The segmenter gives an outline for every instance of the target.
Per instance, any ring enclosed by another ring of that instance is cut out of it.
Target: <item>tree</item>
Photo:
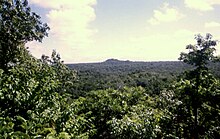
[[[186,73],[185,77],[178,83],[177,87],[180,92],[179,96],[178,96],[183,103],[184,104],[180,105],[178,115],[182,115],[182,119],[180,118],[178,119],[184,121],[186,125],[183,130],[184,130],[185,137],[189,137],[192,138],[197,139],[203,135],[208,134],[205,132],[209,130],[206,125],[203,125],[205,120],[207,123],[207,118],[211,119],[205,114],[207,109],[204,107],[208,107],[215,110],[213,111],[209,111],[213,114],[213,117],[217,116],[218,119],[219,114],[215,115],[214,111],[218,109],[219,108],[213,105],[218,105],[220,103],[214,104],[211,102],[219,98],[219,90],[218,85],[219,83],[208,70],[207,64],[211,62],[218,61],[218,57],[215,56],[215,51],[216,51],[215,47],[217,44],[217,40],[212,40],[212,35],[208,33],[205,37],[201,36],[200,34],[195,36],[197,44],[193,45],[187,45],[186,48],[190,51],[187,53],[181,53],[179,60],[192,65],[195,66],[195,69]]]
[[[218,41],[216,40],[212,40],[212,35],[208,33],[207,33],[205,37],[204,37],[199,34],[195,36],[195,38],[197,42],[198,43],[194,45],[190,44],[186,46],[186,50],[187,49],[190,51],[187,53],[181,52],[179,60],[180,60],[186,63],[196,66],[197,69],[204,69],[208,63],[209,62],[213,62],[219,60],[214,54],[216,50],[215,47],[216,46]]]
[[[17,59],[18,54],[20,51],[18,50],[21,45],[34,40],[41,42],[44,37],[48,35],[47,30],[48,32],[49,28],[48,25],[41,22],[40,17],[40,16],[33,12],[31,12],[31,8],[28,5],[28,1],[26,0],[0,0],[0,68],[4,70],[4,71],[8,69],[10,64],[14,63],[18,60]]]
[[[68,90],[75,78],[75,71],[68,69],[61,61],[59,56],[54,51],[50,58],[39,60],[30,55],[30,54],[22,45],[18,48],[20,50],[18,58],[19,62],[12,66],[6,73],[0,68],[0,138],[65,138],[82,138],[87,136],[87,131],[83,130],[86,125],[90,125],[90,123],[84,119],[84,114],[76,114],[79,108],[78,105],[80,105],[79,101],[71,100]]]
[[[75,71],[69,69],[61,60],[60,56],[54,51],[52,54],[51,58],[44,56],[40,60],[33,57],[24,46],[26,42],[34,40],[41,42],[44,37],[48,35],[47,32],[49,28],[47,24],[43,24],[40,20],[40,16],[35,13],[33,13],[28,5],[27,0],[0,0],[0,79],[0,138],[86,138],[87,134],[87,131],[82,130],[86,123],[89,126],[89,122],[85,121],[83,116],[75,114],[77,110],[76,108],[78,104],[70,98],[69,98],[72,85],[75,78]]]

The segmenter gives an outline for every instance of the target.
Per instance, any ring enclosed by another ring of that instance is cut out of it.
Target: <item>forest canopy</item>
[[[78,66],[78,71],[76,71],[77,65],[65,65],[62,60],[60,55],[54,50],[50,56],[42,55],[41,59],[34,58],[25,46],[28,41],[40,41],[48,35],[49,26],[42,22],[39,15],[31,11],[27,0],[1,0],[0,3],[0,138],[11,139],[31,138],[62,139],[134,139],[139,138],[143,139],[156,138],[190,138],[194,139],[203,138],[220,138],[220,83],[218,69],[219,65],[210,63],[219,61],[215,54],[216,48],[218,41],[213,39],[211,34],[208,33],[204,36],[199,34],[195,36],[196,44],[186,45],[187,53],[181,53],[179,60],[182,62],[170,62],[143,63],[138,63],[127,61],[121,62],[117,60],[109,60],[103,63]],[[173,67],[181,67],[182,70],[178,69]]]

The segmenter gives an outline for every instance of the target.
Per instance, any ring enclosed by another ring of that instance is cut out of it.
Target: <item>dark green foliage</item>
[[[177,89],[177,93],[176,97],[183,103],[177,108],[177,117],[179,128],[182,128],[183,132],[179,134],[179,137],[190,138],[219,138],[220,135],[218,129],[220,125],[218,120],[220,115],[219,111],[220,99],[219,81],[209,72],[207,65],[209,62],[216,61],[218,58],[214,56],[215,46],[217,45],[217,41],[213,41],[211,34],[207,34],[205,38],[200,35],[195,36],[197,43],[196,45],[188,45],[185,49],[189,49],[189,53],[181,53],[180,60],[195,66],[195,69],[185,73],[185,77],[179,81],[176,85]]]
[[[46,25],[48,24],[43,24],[40,20],[40,16],[33,12],[31,10],[28,4],[27,0],[1,0],[0,3],[0,60],[0,67],[1,69],[6,70],[9,68],[10,64],[18,62],[17,61],[17,56],[19,56],[19,51],[20,53],[18,46],[24,44],[29,41],[35,40],[41,42],[44,37],[48,35],[46,31],[50,28]]]
[[[197,67],[203,67],[211,61],[218,61],[218,59],[214,54],[216,50],[215,47],[217,44],[217,40],[212,40],[212,35],[208,33],[207,33],[205,37],[201,36],[200,34],[195,36],[197,43],[196,45],[187,45],[186,49],[190,50],[189,51],[188,53],[181,53],[179,60],[181,60],[186,63],[193,65]]]
[[[89,120],[94,125],[93,129],[95,129],[95,134],[90,135],[90,138],[99,139],[106,138],[116,138],[123,139],[129,138],[133,139],[138,138],[143,138],[156,137],[160,131],[159,126],[159,122],[163,112],[159,109],[156,108],[156,104],[153,98],[149,96],[144,88],[138,87],[140,88],[126,88],[119,90],[115,90],[109,89],[107,90],[93,91],[87,94],[80,106],[81,109],[78,114],[81,113],[90,113]],[[86,127],[89,129],[92,127]]]
[[[56,73],[60,73],[56,75],[56,78],[59,79],[60,83],[59,85],[62,86],[57,90],[56,91],[60,93],[64,93],[65,91],[65,95],[71,94],[72,95],[75,95],[73,94],[72,93],[73,84],[73,80],[74,82],[76,78],[76,72],[75,70],[71,70],[65,65],[61,59],[60,55],[55,52],[57,51],[53,51],[50,59],[48,56],[42,55],[41,62],[49,64],[55,71]]]
[[[22,45],[21,50],[21,62],[12,67],[6,72],[0,70],[0,108],[0,124],[1,126],[0,131],[1,135],[0,138],[38,138],[77,138],[86,137],[88,133],[93,131],[84,130],[84,127],[91,124],[85,120],[86,114],[82,114],[76,115],[78,108],[81,103],[79,100],[73,101],[70,96],[68,90],[75,78],[75,71],[69,70],[60,60],[59,56],[54,52],[50,58],[38,60],[30,55],[26,49]],[[63,81],[71,78],[72,79],[65,83]]]
[[[158,95],[162,89],[167,87],[176,79],[177,75],[181,73],[184,69],[188,69],[191,67],[186,65],[181,62],[142,62],[116,61],[112,62],[110,61],[101,63],[79,64],[75,64],[67,65],[71,68],[77,70],[77,80],[75,83],[75,88],[74,92],[78,92],[79,95],[83,95],[90,91],[95,90],[106,89],[110,88],[119,89],[127,86],[129,87],[140,86],[146,89],[148,93],[154,95]]]
[[[34,138],[43,139],[133,139],[166,138],[220,138],[220,81],[214,76],[219,74],[219,64],[212,65],[211,62],[220,60],[214,54],[215,48],[217,41],[212,41],[212,36],[208,33],[205,38],[198,34],[195,38],[198,44],[186,46],[190,53],[181,53],[180,58],[183,62],[141,62],[120,61],[115,59],[111,59],[101,63],[67,65],[78,70],[77,77],[75,70],[70,70],[61,60],[61,56],[54,51],[50,57],[43,55],[41,59],[34,58],[27,50],[24,46],[26,42],[34,40],[41,41],[47,34],[48,26],[41,23],[39,16],[31,11],[26,0],[1,0],[0,3],[0,68],[0,138],[11,139],[30,139]],[[183,70],[189,70],[180,76],[179,75]],[[210,72],[209,67],[214,72],[213,76]],[[188,67],[185,63],[192,64]]]

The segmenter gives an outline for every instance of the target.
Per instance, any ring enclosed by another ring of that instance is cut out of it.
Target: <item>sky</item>
[[[185,49],[186,45],[196,43],[194,39],[195,35],[198,34],[204,35],[209,32],[213,35],[213,39],[220,40],[220,12],[220,0],[29,0],[29,3],[33,11],[37,13],[41,16],[43,22],[46,22],[50,27],[49,36],[44,39],[42,43],[34,42],[29,42],[27,45],[31,53],[38,58],[43,54],[50,55],[53,50],[56,50],[61,56],[65,63],[76,63],[99,62],[105,61],[106,59],[113,58],[121,60],[142,61],[170,61],[177,60],[181,52],[186,51]],[[217,47],[217,53],[219,53],[220,43]]]

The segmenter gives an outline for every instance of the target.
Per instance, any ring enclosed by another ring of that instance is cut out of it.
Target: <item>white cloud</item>
[[[159,24],[165,22],[171,22],[176,21],[184,17],[184,15],[180,13],[179,12],[176,8],[170,7],[168,3],[164,3],[163,7],[161,8],[159,9],[161,10],[154,10],[154,15],[150,20],[149,18],[148,22],[153,25]]]
[[[212,21],[213,22],[209,22],[205,23],[205,28],[209,28],[220,27],[220,23]]]
[[[150,33],[146,36],[140,36],[135,38],[131,38],[130,40],[131,42],[129,43],[134,45],[134,47],[133,48],[138,50],[133,50],[133,52],[135,51],[139,51],[139,52],[138,56],[143,57],[147,60],[149,59],[154,61],[163,60],[167,61],[168,60],[178,60],[179,57],[181,52],[186,51],[185,46],[189,44],[194,44],[195,42],[193,38],[195,33],[189,30],[183,29],[179,29],[181,30],[172,31],[165,33],[157,33],[159,32]]]
[[[71,9],[75,7],[79,7],[77,8],[81,7],[81,8],[87,5],[87,6],[91,6],[95,5],[97,1],[95,0],[30,0],[30,4],[35,4],[45,8],[59,9],[63,8],[67,8],[67,9],[71,8]]]
[[[220,0],[209,0],[209,2],[213,5],[219,5],[220,4]]]
[[[47,22],[51,29],[49,33],[49,38],[45,39],[44,44],[36,44],[39,46],[36,48],[30,47],[31,52],[36,55],[40,55],[38,53],[44,50],[44,52],[49,50],[56,49],[61,55],[65,61],[69,61],[73,60],[76,55],[72,54],[78,52],[85,47],[90,47],[88,46],[94,42],[92,38],[96,30],[90,26],[90,23],[95,20],[96,16],[95,11],[93,7],[96,3],[96,0],[40,0],[30,0],[30,4],[35,4],[43,8],[47,8],[49,11],[47,15]],[[33,43],[29,45],[37,45]],[[47,47],[47,49],[44,48]]]
[[[93,21],[95,18],[94,9],[88,6],[81,10],[70,9],[58,10],[51,10],[47,16],[49,20],[49,24],[51,28],[51,34],[55,37],[60,41],[62,41],[66,43],[73,44],[78,43],[76,44],[89,43],[91,42],[90,36],[96,31],[90,28],[89,27],[89,23]]]
[[[195,32],[190,30],[184,29],[180,29],[171,31],[165,33],[155,32],[153,30],[145,36],[139,36],[131,38],[130,38],[128,46],[129,45],[134,47],[129,47],[131,53],[137,53],[136,57],[134,58],[136,59],[140,58],[142,61],[144,57],[145,62],[146,60],[157,61],[178,60],[179,57],[181,52],[187,52],[189,51],[185,49],[188,44],[196,44],[196,40],[194,39],[195,35],[200,34],[205,37],[206,33],[207,32]],[[220,37],[218,33],[212,33],[213,37],[213,40],[217,39],[218,41]],[[217,55],[220,55],[220,45],[219,43],[216,47],[217,51],[216,52]]]
[[[202,11],[210,11],[214,9],[213,5],[214,7],[214,5],[218,5],[220,4],[220,0],[184,0],[184,2],[186,6],[186,7],[197,10]]]

